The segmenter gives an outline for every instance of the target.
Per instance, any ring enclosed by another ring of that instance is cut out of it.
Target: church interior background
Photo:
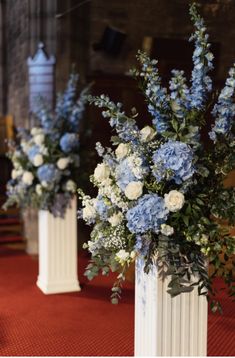
[[[187,39],[192,30],[188,10],[190,0],[111,0],[0,0],[0,205],[6,201],[6,185],[11,176],[12,166],[6,155],[7,149],[6,140],[15,139],[17,127],[32,128],[35,120],[33,113],[34,105],[31,99],[33,93],[47,97],[53,107],[56,100],[56,94],[63,91],[71,72],[76,71],[79,75],[79,90],[90,84],[90,93],[96,96],[107,93],[114,102],[122,102],[127,113],[135,106],[139,114],[139,123],[143,126],[148,124],[150,117],[147,111],[145,101],[136,82],[129,74],[129,69],[135,66],[137,50],[141,49],[153,58],[157,58],[159,69],[164,83],[168,83],[171,68],[181,68],[189,75],[192,69],[191,59],[193,48]],[[128,272],[121,301],[118,305],[111,305],[109,299],[112,276],[99,276],[90,281],[83,275],[89,260],[89,255],[82,245],[89,240],[90,230],[81,220],[77,220],[78,277],[82,291],[48,295],[43,294],[36,285],[38,270],[38,211],[34,210],[22,212],[16,206],[0,212],[0,356],[134,356],[134,266]],[[199,0],[200,10],[206,22],[215,59],[213,77],[217,89],[222,87],[228,71],[235,59],[235,26],[235,2],[231,0]],[[100,142],[107,147],[112,132],[107,122],[101,118],[101,109],[86,105],[80,131],[80,167],[77,179],[78,185],[91,195],[94,191],[89,181],[99,159],[95,151],[95,143]],[[208,312],[207,356],[235,356],[234,336],[235,322],[234,302],[220,291],[220,296],[223,307],[223,314]],[[231,172],[226,180],[227,185],[235,184],[234,172]],[[225,265],[234,266],[233,254]],[[218,278],[218,290],[221,285]]]

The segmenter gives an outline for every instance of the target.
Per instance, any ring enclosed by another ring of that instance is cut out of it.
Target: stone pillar
[[[27,208],[29,209],[24,210],[22,214],[23,218],[24,226],[24,237],[26,240],[26,252],[30,255],[37,255],[38,253],[38,210],[31,208]]]

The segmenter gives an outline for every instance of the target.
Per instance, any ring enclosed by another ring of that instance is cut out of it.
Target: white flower
[[[112,215],[108,220],[111,225],[112,226],[114,227],[119,225],[122,221],[123,219],[123,215],[120,211],[119,213],[115,214]]]
[[[44,143],[45,138],[44,134],[37,134],[34,138],[34,140],[35,144],[40,145]]]
[[[166,206],[169,211],[174,212],[179,211],[183,206],[185,201],[184,196],[182,193],[176,190],[171,190],[169,193],[164,195],[164,199],[165,203]]]
[[[131,259],[135,260],[133,259],[135,259],[137,255],[136,251],[131,251],[130,255]]]
[[[140,132],[140,134],[141,138],[140,138],[142,142],[148,142],[150,141],[155,137],[156,133],[154,129],[153,128],[149,126],[145,126]]]
[[[48,183],[46,181],[42,181],[41,184],[44,188],[47,188],[48,187]]]
[[[37,167],[41,166],[43,163],[43,158],[41,154],[36,154],[33,159],[33,165]]]
[[[128,262],[129,257],[129,253],[123,249],[121,249],[116,255],[116,260],[122,265],[124,265],[127,260]]]
[[[174,233],[174,228],[169,225],[165,224],[162,224],[161,227],[161,232],[163,235],[170,236]]]
[[[70,192],[75,193],[77,188],[77,186],[75,182],[71,180],[68,180],[66,184],[65,189]]]
[[[103,182],[105,180],[109,178],[110,174],[110,170],[108,166],[106,164],[102,163],[100,165],[99,163],[95,169],[94,174],[94,178],[99,182]]]
[[[60,158],[57,162],[57,166],[60,170],[64,170],[68,165],[70,162],[70,158]]]
[[[95,218],[96,216],[96,211],[94,207],[94,206],[89,203],[86,203],[86,205],[83,209],[82,211],[82,215],[84,220],[90,220]]]
[[[117,159],[121,159],[128,155],[130,149],[128,144],[120,143],[116,149],[115,152]]]
[[[38,184],[36,185],[36,189],[35,189],[37,194],[40,196],[42,195],[42,185]]]
[[[27,154],[30,148],[31,148],[31,144],[26,141],[22,140],[21,142],[21,146],[23,150],[23,152]]]
[[[142,195],[143,191],[143,183],[141,182],[132,181],[126,186],[125,193],[126,197],[130,200],[135,200],[139,198]]]
[[[43,133],[43,129],[39,127],[34,127],[30,130],[32,131],[30,132],[32,136],[35,136],[39,134]]]
[[[11,173],[11,177],[13,180],[16,179],[19,175],[17,170],[15,169],[13,169]]]
[[[34,177],[32,173],[28,171],[25,171],[23,174],[22,179],[23,183],[30,186],[32,184]]]

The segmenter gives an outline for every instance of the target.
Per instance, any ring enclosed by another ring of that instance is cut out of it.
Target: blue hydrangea
[[[97,200],[95,204],[95,208],[97,212],[102,220],[106,220],[108,216],[108,207],[104,202],[104,201],[103,197],[99,195],[97,198]]]
[[[164,223],[167,219],[168,213],[169,213],[164,203],[164,199],[160,197],[156,194],[146,194],[138,200],[137,205],[127,211],[126,216],[128,229],[133,233],[137,234],[141,234],[145,233],[149,230],[154,231],[152,232],[159,233],[160,225]]]
[[[131,170],[130,165],[129,167],[128,159],[125,159],[117,166],[116,171],[116,177],[117,183],[120,188],[120,189],[124,191],[126,187],[129,183],[133,181],[137,181],[137,179]]]
[[[48,183],[52,183],[57,182],[60,180],[61,174],[54,164],[45,164],[40,167],[39,167],[37,171],[37,175],[40,181],[42,182],[44,181]]]
[[[230,69],[229,73],[229,77],[227,78],[225,86],[221,92],[218,99],[218,103],[213,108],[212,114],[216,119],[214,126],[209,134],[210,138],[215,142],[218,134],[226,135],[231,131],[232,121],[235,115],[235,106],[234,102],[235,86],[235,63],[234,66]]]
[[[66,153],[72,152],[74,150],[78,148],[79,144],[79,142],[78,137],[76,133],[65,133],[60,140],[60,146],[62,150]]]
[[[39,146],[35,145],[31,148],[30,149],[27,154],[31,162],[32,161],[33,161],[35,156],[40,153],[40,149]]]
[[[154,164],[153,169],[153,174],[159,183],[165,176],[167,170],[172,172],[172,179],[178,184],[179,184],[193,176],[194,170],[192,161],[193,159],[193,152],[191,148],[185,143],[178,141],[169,140],[169,141],[161,145],[159,149],[156,150],[153,156],[153,160]]]

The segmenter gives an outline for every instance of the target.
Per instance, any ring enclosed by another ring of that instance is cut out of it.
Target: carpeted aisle
[[[85,356],[133,356],[134,324],[134,294],[133,287],[129,284],[123,295],[122,302],[116,306],[109,304],[111,278],[101,277],[89,282],[84,279],[83,273],[86,259],[80,256],[79,265],[80,280],[84,286],[81,293],[45,296],[40,291],[35,285],[37,274],[37,260],[24,254],[23,252],[0,247],[0,356]],[[224,317],[209,315],[209,326],[208,355],[235,355],[235,345],[233,339],[235,324],[234,306],[225,300]]]

